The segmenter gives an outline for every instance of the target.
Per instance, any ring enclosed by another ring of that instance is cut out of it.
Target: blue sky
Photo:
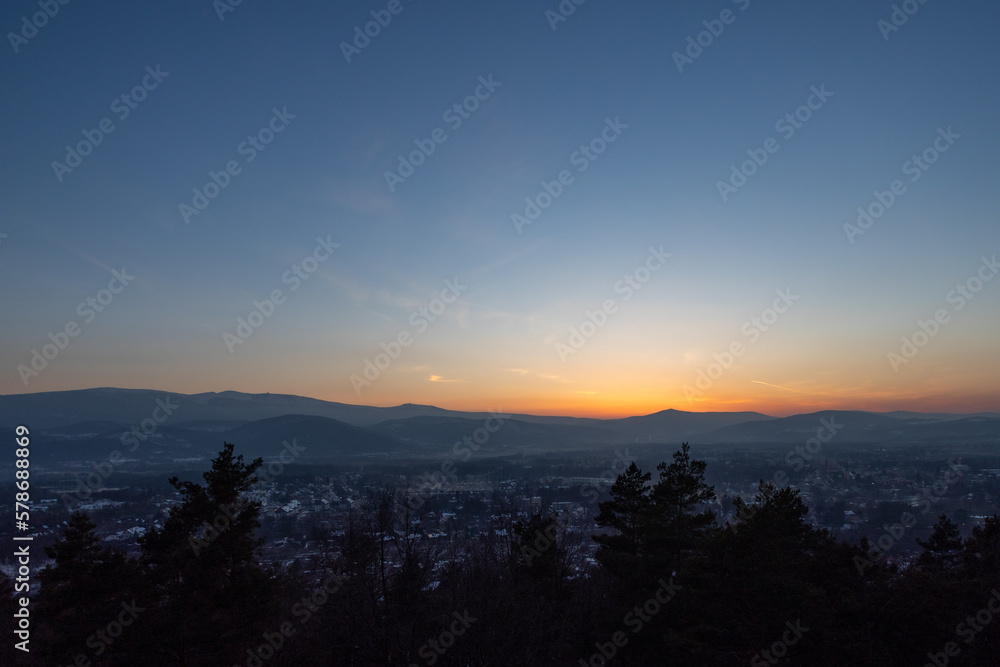
[[[186,391],[272,391],[382,406],[412,401],[458,408],[619,415],[664,409],[751,409],[781,414],[815,408],[998,410],[1000,281],[990,282],[958,313],[946,295],[1000,249],[998,176],[996,4],[926,2],[886,39],[877,22],[892,19],[892,2],[614,3],[588,0],[553,29],[546,15],[558,2],[448,3],[403,0],[387,25],[347,62],[340,46],[389,2],[287,5],[247,0],[220,18],[212,1],[68,4],[26,41],[0,48],[3,116],[0,270],[4,283],[3,394],[109,385]],[[703,390],[694,382],[734,341],[749,342],[740,329],[788,287],[801,298]],[[565,169],[574,180],[520,235],[510,219]],[[898,178],[907,189],[853,244],[843,228]],[[725,202],[716,185],[772,137],[781,147]],[[439,127],[448,138],[392,192],[384,175]],[[61,182],[51,166],[106,117],[115,127]],[[189,224],[178,209],[233,159],[241,170]],[[243,343],[227,346],[225,336],[276,288],[287,298]],[[927,345],[895,368],[889,356],[941,307],[951,315]],[[76,306],[99,292],[122,266],[137,277],[89,323]],[[652,245],[672,256],[628,301],[613,286],[644,263]],[[313,252],[319,237],[341,244],[296,291],[281,277]],[[913,183],[901,168],[949,128],[960,137]],[[82,330],[35,375],[17,370],[72,320]],[[774,125],[822,86],[833,94],[786,140]],[[419,333],[410,319],[456,277],[467,288]],[[576,328],[607,298],[619,307],[579,349],[559,354]],[[674,56],[725,10],[731,22],[679,73]],[[122,120],[111,104],[145,78],[148,67],[170,73]],[[269,124],[275,108],[295,116],[250,163],[238,147]],[[599,136],[608,118],[627,126],[582,173],[572,154]],[[501,84],[455,129],[442,116],[475,92],[481,76]],[[407,330],[414,341],[358,390],[366,363]],[[0,28],[15,33],[40,6],[18,0],[0,8]]]

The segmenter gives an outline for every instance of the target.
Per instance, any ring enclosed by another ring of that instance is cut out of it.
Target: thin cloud
[[[432,374],[428,377],[430,382],[451,383],[464,383],[466,380],[446,378],[442,376]]]
[[[750,382],[777,388],[788,391],[796,393],[805,393],[798,390],[773,384],[760,381],[752,381]]]

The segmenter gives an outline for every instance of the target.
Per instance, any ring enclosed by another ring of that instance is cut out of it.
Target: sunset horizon
[[[555,17],[527,4],[509,12],[472,6],[450,13],[403,2],[384,28],[366,11],[326,6],[307,22],[276,8],[126,10],[110,24],[147,39],[121,41],[113,57],[94,52],[68,15],[102,31],[100,17],[68,7],[12,54],[7,116],[26,131],[9,137],[0,257],[7,312],[0,394],[110,385],[282,392],[356,404],[424,403],[466,409],[495,405],[547,413],[623,416],[671,408],[697,411],[754,410],[770,414],[845,408],[970,412],[1000,409],[998,237],[995,172],[997,96],[975,72],[995,47],[966,33],[971,11],[923,8],[904,24],[873,6],[779,8],[742,0],[721,11],[642,5],[639,17],[591,3]],[[191,30],[199,50],[177,50],[172,30]],[[448,31],[450,42],[424,42],[433,25]],[[527,30],[526,49],[501,37]],[[249,36],[285,45],[272,53]],[[33,74],[48,66],[46,87]]]
[[[16,392],[16,394],[38,394],[52,392],[81,391],[91,389],[115,389],[173,393],[185,395],[236,393],[252,395],[283,395],[349,405],[388,408],[410,405],[428,406],[450,411],[476,413],[495,411],[510,414],[601,419],[616,419],[650,415],[669,410],[693,413],[754,412],[777,418],[827,411],[853,411],[879,413],[906,412],[933,414],[975,415],[985,413],[1000,414],[1000,409],[986,396],[981,398],[981,403],[932,397],[907,401],[893,398],[875,399],[870,403],[818,401],[783,402],[769,403],[747,399],[736,399],[706,405],[707,401],[695,401],[692,405],[682,396],[673,404],[625,398],[615,404],[619,408],[594,405],[599,398],[549,403],[527,402],[524,396],[499,396],[485,399],[459,398],[446,394],[433,401],[426,400],[426,396],[402,397],[380,401],[355,400],[350,396],[324,395],[320,393],[303,393],[289,390],[247,389],[194,389],[163,386],[140,386],[102,385],[100,386],[41,390],[37,392]]]
[[[685,665],[995,665],[1000,644],[1000,515],[1000,86],[997,0],[720,0],[697,2],[552,0],[307,2],[6,0],[0,4],[3,141],[0,145],[0,422],[9,446],[0,463],[0,619],[0,664],[282,667],[429,667]]]

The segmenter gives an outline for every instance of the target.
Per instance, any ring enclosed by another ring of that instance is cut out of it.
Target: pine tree
[[[564,598],[567,592],[568,579],[571,573],[566,549],[560,542],[560,537],[555,515],[544,515],[540,512],[532,515],[527,521],[521,520],[515,523],[513,530],[515,538],[512,543],[517,575],[527,580],[538,593],[551,600]]]
[[[963,564],[968,577],[981,580],[983,587],[990,587],[1000,584],[1000,516],[995,515],[987,518],[982,526],[975,526],[965,542]]]
[[[140,539],[142,568],[145,576],[145,594],[151,608],[141,624],[156,652],[146,657],[146,664],[229,664],[246,661],[248,652],[264,642],[262,632],[274,630],[279,597],[276,576],[261,566],[258,559],[258,550],[263,540],[253,535],[259,524],[260,503],[247,500],[245,494],[256,481],[255,471],[263,464],[261,458],[245,464],[242,455],[234,456],[232,444],[226,443],[204,476],[206,486],[172,477],[169,481],[180,493],[181,503],[172,509],[162,528],[154,527]]]
[[[710,534],[715,525],[715,513],[703,506],[715,499],[714,489],[703,481],[707,463],[699,460],[691,460],[689,443],[683,443],[681,449],[674,453],[672,463],[661,462],[657,467],[659,478],[655,485],[649,486],[651,474],[642,472],[634,462],[617,478],[611,489],[611,500],[601,503],[596,523],[603,528],[610,529],[615,533],[593,536],[600,545],[597,556],[602,564],[623,578],[648,583],[680,569],[684,558],[692,553],[699,543]]]
[[[633,461],[625,471],[618,475],[610,490],[611,499],[599,504],[599,513],[595,519],[596,525],[615,532],[595,535],[593,538],[599,546],[596,556],[600,563],[614,573],[626,579],[635,578],[648,555],[647,542],[647,527],[650,505],[649,490],[650,473],[641,471]]]
[[[962,557],[962,548],[963,544],[958,527],[946,514],[941,514],[938,521],[935,525],[931,536],[926,542],[917,538],[917,542],[924,550],[918,560],[918,564],[931,572],[938,573],[955,568],[958,564]]]
[[[70,663],[81,653],[92,659],[96,652],[105,661],[124,654],[136,638],[129,628],[124,628],[118,638],[97,634],[120,617],[131,625],[135,614],[127,612],[141,607],[131,593],[136,581],[134,567],[122,553],[102,546],[96,533],[96,525],[83,512],[76,512],[71,517],[61,539],[44,551],[55,563],[41,572],[38,577],[41,589],[37,610],[42,625],[36,637],[40,655],[46,664]]]
[[[657,467],[659,478],[651,492],[650,546],[657,558],[660,570],[681,568],[683,556],[691,552],[715,525],[715,513],[709,509],[697,510],[716,499],[713,487],[705,484],[704,477],[707,465],[705,461],[690,459],[688,443],[682,443],[682,449],[674,453],[672,463],[661,462]]]

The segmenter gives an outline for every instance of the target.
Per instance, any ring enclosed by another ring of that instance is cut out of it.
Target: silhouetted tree
[[[248,500],[244,495],[256,481],[255,471],[263,464],[261,458],[245,464],[242,455],[235,457],[233,444],[226,443],[205,474],[205,486],[173,477],[169,481],[180,493],[182,503],[172,508],[162,528],[154,527],[140,539],[144,580],[141,597],[149,610],[138,622],[149,638],[155,637],[155,651],[146,657],[146,664],[215,665],[246,661],[246,651],[264,643],[263,632],[273,631],[281,598],[274,573],[261,567],[257,551],[262,541],[253,534],[259,526],[259,503]]]
[[[962,542],[958,526],[945,514],[941,514],[938,521],[934,526],[932,534],[926,542],[917,538],[917,542],[924,550],[917,563],[932,572],[938,574],[957,567],[961,558]]]
[[[752,502],[733,499],[734,521],[722,528],[709,506],[716,494],[705,482],[706,463],[692,459],[686,442],[669,463],[659,463],[656,483],[633,462],[615,481],[597,516],[597,568],[572,559],[560,516],[543,512],[525,515],[500,491],[490,509],[496,524],[466,539],[430,539],[420,530],[419,509],[387,485],[368,488],[364,506],[350,511],[343,535],[327,535],[314,526],[310,538],[322,544],[319,569],[286,573],[260,565],[259,506],[247,498],[261,459],[246,463],[228,442],[204,475],[205,485],[171,479],[181,501],[139,541],[143,554],[135,562],[99,543],[93,523],[84,514],[73,515],[62,538],[47,550],[55,563],[41,573],[32,664],[72,664],[81,653],[94,665],[325,665],[572,665],[613,646],[607,665],[848,665],[924,664],[951,641],[962,641],[948,665],[994,665],[1000,650],[1000,621],[986,622],[984,610],[1000,586],[1000,516],[990,517],[963,542],[955,523],[942,514],[914,567],[899,567],[875,556],[866,539],[857,545],[840,542],[807,522],[808,510],[798,490],[760,482]],[[257,651],[286,620],[295,628],[280,650]],[[138,615],[106,641],[97,635],[130,606]],[[10,604],[10,582],[0,575],[0,596]],[[618,632],[628,641],[610,644]]]
[[[975,526],[964,544],[963,563],[967,576],[981,580],[983,585],[990,586],[1000,583],[1000,516],[995,515],[987,518],[982,526]]]
[[[681,450],[674,453],[673,460],[669,465],[665,462],[658,463],[659,479],[651,490],[650,527],[650,550],[658,557],[654,567],[658,572],[681,569],[683,556],[693,551],[715,526],[715,513],[704,506],[715,500],[714,488],[705,483],[704,478],[707,463],[701,460],[691,460],[689,443],[683,443]]]
[[[651,502],[649,496],[651,474],[640,470],[633,461],[625,471],[618,475],[610,490],[611,499],[599,504],[599,513],[595,519],[596,525],[614,532],[595,535],[593,539],[598,543],[597,559],[603,566],[624,579],[632,579],[641,576],[639,570],[644,568],[644,560],[648,558],[648,539],[647,524]]]
[[[124,664],[129,648],[138,638],[124,623],[132,625],[137,607],[142,607],[132,592],[138,580],[134,566],[121,552],[102,546],[96,532],[96,525],[83,512],[75,512],[71,517],[61,539],[44,551],[55,563],[38,574],[41,590],[37,610],[41,624],[35,636],[38,653],[45,664],[71,663],[81,654],[97,664]],[[115,630],[119,637],[110,636],[105,629],[113,623],[120,623]]]
[[[642,472],[634,462],[617,478],[611,489],[611,499],[600,504],[599,513],[595,520],[598,525],[615,532],[594,536],[599,545],[598,560],[617,575],[640,586],[657,577],[677,571],[681,568],[683,558],[694,550],[701,540],[710,534],[715,524],[715,514],[704,506],[715,499],[714,489],[704,482],[705,461],[691,460],[689,443],[683,443],[681,450],[674,452],[672,463],[661,462],[657,467],[659,478],[654,486],[648,485],[652,474]]]

